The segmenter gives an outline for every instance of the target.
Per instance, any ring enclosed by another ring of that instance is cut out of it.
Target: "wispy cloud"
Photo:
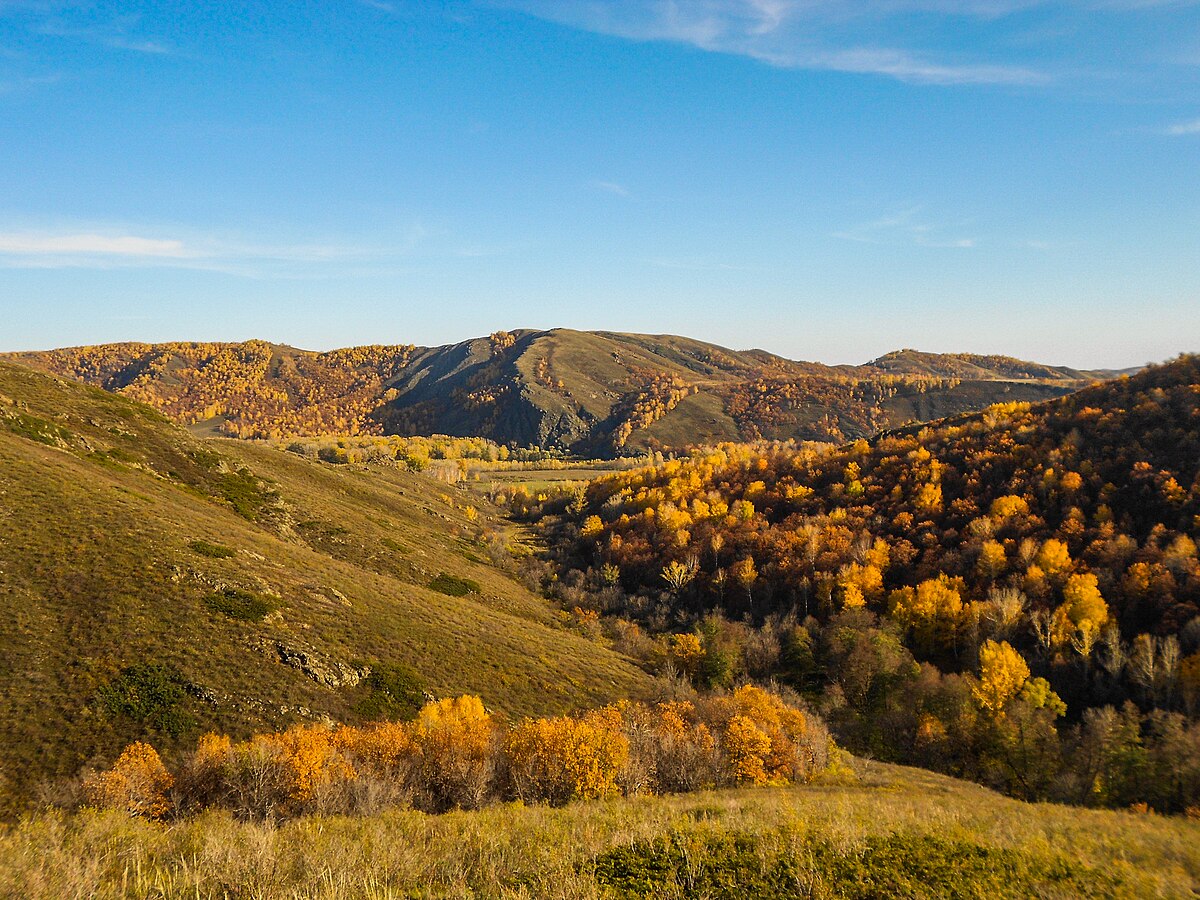
[[[865,4],[834,0],[548,0],[494,0],[533,15],[573,27],[637,41],[664,41],[686,44],[706,51],[746,56],[777,67],[815,69],[884,76],[906,82],[943,85],[990,84],[1026,85],[1046,83],[1052,76],[1028,66],[982,59],[937,59],[935,54],[905,47],[881,45],[865,39],[880,21],[913,14],[928,14],[995,19],[1038,4],[1039,0],[894,0]]]
[[[909,244],[930,248],[967,249],[977,246],[974,238],[948,234],[954,228],[930,223],[920,218],[921,207],[914,207],[833,232],[831,236],[838,239],[860,243],[884,245]]]
[[[830,53],[796,58],[794,65],[807,68],[820,68],[851,73],[883,75],[907,82],[942,85],[996,84],[1027,85],[1043,84],[1050,80],[1050,75],[1025,67],[984,64],[959,65],[935,62],[900,50],[858,48]]]
[[[210,235],[173,236],[95,229],[46,231],[16,230],[0,232],[0,268],[98,268],[162,267],[200,269],[252,275],[386,262],[412,254],[431,234],[424,226],[415,225],[394,235],[393,240],[370,244],[312,242],[279,244],[243,240]]]
[[[85,233],[71,234],[17,233],[0,233],[0,255],[19,256],[71,255],[170,258],[180,259],[194,255],[186,250],[182,241],[171,239],[157,239],[128,235],[105,235]]]
[[[38,88],[57,83],[62,80],[62,76],[58,74],[37,76],[23,76],[7,79],[0,79],[0,95],[11,94],[19,94],[34,90]]]
[[[40,33],[50,36],[77,40],[115,50],[158,56],[168,55],[173,52],[172,46],[163,38],[146,36],[138,33],[138,21],[136,17],[126,16],[103,23],[77,24],[61,18],[54,17],[45,19],[37,28]]]
[[[357,0],[360,4],[386,13],[393,14],[397,13],[397,8],[395,4],[386,0]]]
[[[1176,123],[1167,127],[1163,132],[1169,136],[1177,136],[1200,135],[1200,119]]]
[[[589,185],[594,189],[606,193],[621,197],[630,197],[630,190],[625,186],[614,181],[602,180],[592,180]]]

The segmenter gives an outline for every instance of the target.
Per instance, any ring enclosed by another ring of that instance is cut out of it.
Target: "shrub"
[[[236,551],[231,548],[218,544],[212,543],[202,540],[193,540],[188,545],[189,549],[199,555],[216,559],[226,559],[236,556]]]
[[[1120,882],[1099,870],[1086,867],[1058,854],[988,847],[972,842],[911,833],[871,836],[847,846],[816,836],[781,831],[777,834],[740,834],[688,835],[675,833],[665,838],[615,848],[596,859],[596,878],[619,897],[698,896],[747,900],[800,896],[862,898],[903,898],[933,896],[949,898],[1055,896],[1112,896]]]
[[[251,592],[235,588],[224,588],[205,597],[204,603],[212,611],[221,613],[232,619],[242,621],[259,622],[275,609],[275,604],[265,598]]]
[[[658,704],[651,708],[631,706],[627,709],[625,733],[630,742],[632,763],[647,773],[650,784],[643,789],[655,793],[672,793],[693,791],[715,786],[720,781],[723,762],[721,752],[708,726],[698,718],[694,704],[686,701],[673,701]]]
[[[128,746],[110,769],[92,776],[85,781],[84,790],[89,802],[100,808],[122,810],[134,815],[157,819],[167,814],[172,807],[166,795],[175,781],[164,766],[158,753],[151,745],[139,741]]]
[[[232,507],[236,514],[250,521],[256,521],[261,511],[274,497],[250,471],[244,468],[234,472],[230,472],[221,476],[218,485],[219,493]]]
[[[371,811],[406,803],[428,812],[477,808],[497,798],[502,788],[521,801],[562,804],[579,799],[693,790],[728,783],[756,784],[807,779],[827,764],[828,736],[819,722],[762,689],[745,687],[735,693],[696,704],[678,701],[653,705],[625,702],[576,716],[524,720],[504,736],[478,697],[466,696],[427,703],[412,722],[380,722],[362,727],[300,726],[235,744],[221,735],[205,735],[180,770],[178,792],[181,811],[223,804],[244,818],[267,818],[311,812]]]
[[[779,696],[748,684],[729,695],[711,699],[703,706],[702,715],[713,729],[721,733],[723,746],[729,761],[728,776],[737,783],[753,783],[806,781],[828,766],[829,737],[825,729],[802,711],[785,703]]]
[[[354,711],[365,720],[394,720],[411,718],[420,710],[423,700],[423,688],[416,674],[401,664],[376,664],[371,666],[371,674],[364,680],[365,695],[354,705]]]
[[[411,727],[412,741],[417,751],[416,780],[423,806],[436,811],[458,807],[472,809],[483,805],[492,793],[495,781],[498,744],[496,725],[478,697],[463,696],[426,704]]]
[[[429,582],[429,588],[449,596],[460,597],[473,593],[481,593],[481,585],[473,580],[459,577],[443,572]]]
[[[113,717],[123,716],[138,724],[160,731],[172,736],[177,736],[193,724],[193,718],[181,708],[189,683],[173,666],[147,663],[126,667],[119,676],[98,691],[97,698],[101,706]]]
[[[522,801],[544,801],[561,806],[572,799],[594,799],[616,795],[617,779],[629,757],[629,741],[622,731],[622,717],[619,708],[609,707],[578,718],[566,717],[533,720],[527,719],[511,731],[505,743],[513,792]]]

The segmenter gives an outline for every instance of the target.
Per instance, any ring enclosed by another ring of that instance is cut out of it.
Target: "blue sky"
[[[317,349],[361,343],[445,343],[503,328],[556,326],[686,334],[737,348],[760,347],[795,358],[859,363],[894,348],[1005,353],[1075,366],[1128,366],[1200,349],[1200,3],[1186,0],[880,0],[441,0],[211,4],[0,0],[0,350],[125,340],[232,340],[256,337]]]

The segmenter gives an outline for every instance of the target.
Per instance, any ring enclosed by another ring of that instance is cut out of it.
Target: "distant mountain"
[[[117,344],[8,355],[9,359],[139,399],[198,431],[244,437],[274,437],[338,433],[443,434],[487,437],[499,442],[609,455],[649,449],[681,449],[701,443],[762,438],[846,441],[898,426],[977,410],[999,401],[1037,401],[1060,396],[1114,373],[1077,371],[1004,357],[898,351],[861,366],[833,366],[788,360],[760,350],[735,351],[686,337],[558,330],[506,332],[443,347],[371,346],[317,353],[256,341],[234,344]]]
[[[377,466],[368,474],[244,442],[198,439],[141,403],[10,364],[0,362],[0,720],[6,729],[0,752],[0,816],[7,798],[29,798],[44,777],[73,775],[90,762],[108,763],[130,740],[147,739],[169,751],[211,728],[243,734],[300,721],[354,721],[393,701],[397,682],[441,696],[470,691],[511,716],[563,711],[645,692],[649,678],[624,658],[562,626],[549,604],[487,561],[479,533],[505,529],[486,509],[469,509],[444,494],[445,486],[397,467]]]

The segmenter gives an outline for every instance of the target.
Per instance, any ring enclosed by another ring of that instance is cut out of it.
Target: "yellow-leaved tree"
[[[417,754],[418,786],[429,794],[428,805],[432,809],[477,808],[486,801],[494,782],[498,729],[478,696],[464,695],[427,704],[419,713],[409,732]]]
[[[1016,697],[1029,679],[1030,671],[1023,657],[1008,643],[988,640],[981,647],[979,653],[981,670],[978,684],[973,687],[973,694],[980,707],[995,716],[1003,716],[1006,703]]]
[[[936,578],[923,581],[916,588],[908,587],[893,591],[888,600],[892,614],[903,628],[911,633],[916,644],[927,652],[932,651],[939,641],[948,642],[954,638],[963,608],[961,596],[961,582],[942,574]]]
[[[617,778],[629,756],[629,742],[622,730],[622,715],[616,707],[607,707],[578,718],[564,717],[524,720],[509,732],[504,745],[508,758],[513,791],[522,801],[544,801],[557,805],[576,799],[597,799],[618,794]]]
[[[1109,610],[1101,594],[1096,576],[1089,573],[1071,574],[1063,588],[1063,602],[1054,613],[1054,640],[1059,646],[1071,640],[1083,657],[1088,657],[1102,628],[1109,620]]]

